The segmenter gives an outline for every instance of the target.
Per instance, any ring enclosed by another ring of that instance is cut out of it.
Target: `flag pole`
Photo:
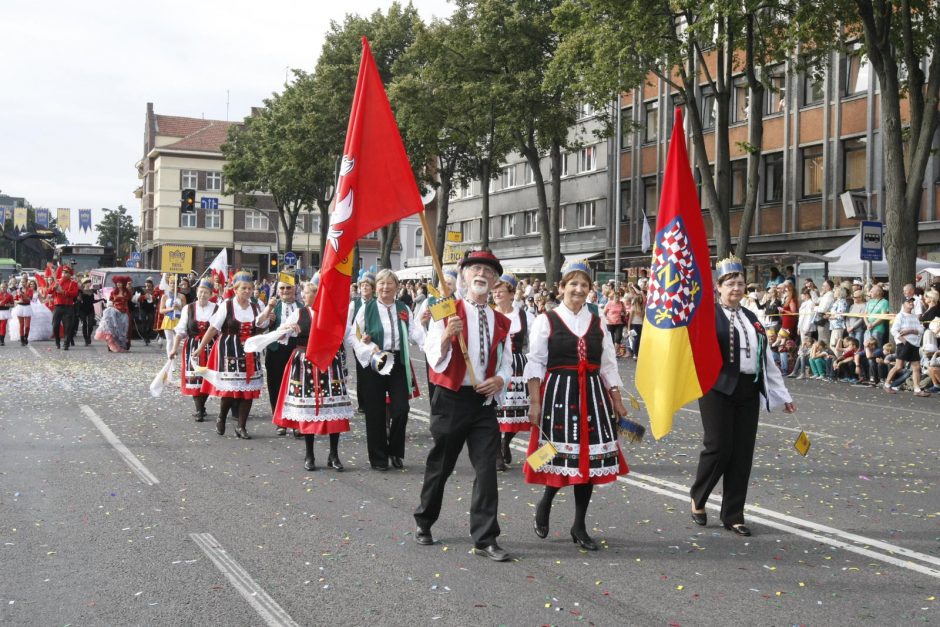
[[[437,251],[435,243],[430,235],[430,227],[423,207],[419,214],[425,241],[425,242],[431,254],[432,261],[440,283],[440,288],[444,298],[448,298],[453,295],[449,292],[449,287],[444,279],[441,261]],[[478,384],[469,358],[468,351],[464,337],[461,332],[458,336],[460,348],[466,365],[466,369],[472,386],[476,387]]]

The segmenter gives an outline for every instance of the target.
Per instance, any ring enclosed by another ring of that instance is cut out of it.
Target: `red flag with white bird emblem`
[[[320,287],[314,303],[314,317],[306,351],[307,358],[319,369],[326,371],[340,347],[346,328],[352,268],[352,253],[358,240],[373,231],[423,210],[423,203],[389,102],[367,40],[363,36],[361,62],[349,120],[336,194],[320,274]]]

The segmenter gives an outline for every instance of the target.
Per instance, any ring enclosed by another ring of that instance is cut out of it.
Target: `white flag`
[[[223,275],[228,271],[227,254],[227,249],[223,248],[210,265],[208,269],[221,272]]]
[[[651,247],[651,232],[647,217],[644,210],[641,215],[643,219],[642,232],[641,249],[645,254]]]

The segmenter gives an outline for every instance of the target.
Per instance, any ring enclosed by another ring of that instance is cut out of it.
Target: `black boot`
[[[250,412],[251,400],[242,399],[238,401],[237,405],[238,419],[238,427],[236,427],[235,432],[236,437],[240,439],[251,439],[246,430],[247,419]]]
[[[314,451],[314,442],[315,436],[309,434],[304,436],[306,453],[305,456],[304,466],[307,471],[315,471],[316,469]]]
[[[327,462],[327,466],[339,472],[343,471],[344,467],[338,456],[338,449],[339,433],[330,434],[330,451]]]

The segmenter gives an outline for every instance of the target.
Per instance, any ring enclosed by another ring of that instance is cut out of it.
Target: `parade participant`
[[[497,457],[497,471],[506,471],[511,461],[511,453],[510,444],[517,432],[530,430],[530,424],[528,415],[529,405],[528,387],[523,375],[527,361],[526,354],[529,332],[534,318],[523,309],[518,309],[514,306],[513,298],[518,280],[513,274],[507,273],[502,275],[493,288],[492,294],[497,310],[510,320],[509,332],[512,349],[512,371],[503,402],[496,408],[496,416],[502,436],[501,449]]]
[[[295,285],[281,281],[276,284],[276,289],[259,315],[258,322],[264,322],[267,327],[273,329],[278,328],[299,308],[296,300]],[[285,338],[268,345],[265,351],[264,364],[267,375],[267,385],[271,410],[275,410],[286,366],[291,357],[291,350],[289,344],[289,338]],[[278,435],[285,435],[286,427],[278,426],[276,430]]]
[[[77,316],[76,329],[80,321],[82,330],[85,346],[90,346],[95,325],[95,316],[94,305],[99,302],[106,302],[105,299],[96,298],[92,286],[92,282],[90,278],[86,278],[82,280],[81,289],[77,298]]]
[[[210,302],[212,283],[204,278],[199,284],[196,291],[197,301],[183,307],[175,332],[175,340],[169,358],[174,360],[181,344],[183,345],[181,372],[181,391],[183,395],[192,396],[197,410],[192,414],[196,422],[203,422],[207,414],[206,409],[207,394],[202,391],[203,379],[196,370],[196,366],[206,366],[212,346],[212,341],[200,353],[196,351],[209,326],[209,322],[217,310],[219,305]]]
[[[4,346],[8,323],[11,316],[11,311],[15,304],[15,299],[8,289],[6,284],[0,284],[0,346]]]
[[[303,288],[303,298],[304,306],[291,312],[283,325],[291,330],[291,344],[292,348],[274,409],[273,422],[280,428],[291,428],[305,437],[305,453],[304,468],[309,471],[316,470],[314,450],[315,435],[329,435],[330,451],[327,460],[327,466],[339,472],[345,470],[338,456],[339,434],[349,431],[349,421],[354,412],[346,387],[346,360],[344,347],[341,345],[328,370],[320,371],[306,359],[306,350],[312,322],[313,306],[319,286],[319,272]]]
[[[201,392],[221,398],[220,413],[216,423],[218,435],[224,435],[228,415],[231,410],[236,414],[238,421],[235,433],[239,439],[251,439],[246,430],[247,421],[253,400],[260,396],[263,385],[263,374],[260,356],[256,353],[245,353],[244,341],[266,326],[267,322],[256,322],[259,313],[257,305],[250,302],[253,285],[251,273],[241,270],[233,276],[234,297],[223,302],[211,318],[207,329],[195,353],[199,354],[220,334],[210,352]]]
[[[149,346],[151,340],[157,312],[157,307],[162,298],[155,295],[154,290],[154,284],[152,279],[148,277],[145,281],[143,292],[135,293],[131,301],[137,305],[138,311],[137,319],[139,320],[138,331],[147,346]]]
[[[352,299],[350,303],[347,319],[347,336],[344,341],[349,349],[352,350],[352,335],[361,339],[362,329],[354,326],[357,314],[363,305],[374,298],[375,286],[375,274],[369,271],[362,271],[358,282],[359,296]],[[363,395],[362,386],[364,369],[357,359],[353,359],[357,375],[356,379],[357,411],[363,414]]]
[[[193,291],[189,277],[179,277],[177,292],[179,297],[182,302],[183,306],[193,303],[197,297]]]
[[[616,424],[618,416],[627,415],[621,396],[622,382],[618,372],[614,344],[601,318],[587,306],[587,296],[591,286],[590,269],[584,262],[571,262],[563,271],[560,286],[563,302],[552,311],[541,315],[533,323],[529,339],[528,361],[524,373],[530,396],[529,420],[533,426],[529,446],[530,454],[548,441],[559,453],[536,472],[527,464],[524,470],[526,482],[545,485],[543,496],[535,511],[534,532],[541,538],[547,537],[553,499],[561,487],[573,486],[575,505],[575,519],[570,531],[572,540],[586,550],[597,550],[597,545],[587,532],[585,518],[595,484],[609,483],[629,471],[617,439]]]
[[[12,316],[16,317],[18,324],[20,336],[20,342],[22,346],[27,346],[31,322],[32,314],[32,300],[34,296],[34,290],[31,283],[27,283],[25,279],[20,281],[20,285],[16,292],[15,299],[16,303],[12,310]]]
[[[129,277],[123,276],[113,276],[112,280],[114,287],[109,297],[111,306],[104,310],[94,339],[103,340],[107,343],[109,352],[126,352],[129,348],[128,325],[128,305],[131,294],[125,287],[129,281]]]
[[[346,333],[363,373],[361,402],[365,412],[368,453],[372,468],[381,471],[388,470],[389,461],[397,469],[403,468],[406,430],[409,410],[409,399],[418,396],[417,384],[409,356],[409,339],[420,346],[424,338],[424,331],[420,324],[415,324],[410,311],[404,303],[395,299],[399,286],[398,278],[392,270],[384,269],[376,274],[376,297],[364,303],[360,308],[352,325],[363,332],[361,337]],[[390,373],[382,374],[372,366],[374,356],[384,351],[390,352],[393,363]],[[387,427],[386,411],[391,419]]]
[[[64,350],[68,351],[70,344],[69,336],[73,324],[75,300],[79,291],[79,286],[72,278],[72,268],[66,265],[58,268],[55,282],[49,287],[54,299],[54,310],[52,320],[52,330],[57,349],[61,349],[61,336],[64,335],[65,343]]]
[[[162,317],[162,321],[160,327],[164,334],[166,341],[166,352],[169,357],[175,345],[175,330],[178,324],[180,317],[180,313],[184,305],[184,302],[177,292],[177,279],[175,275],[169,275],[167,280],[168,284],[168,288],[160,299],[158,310]]]
[[[510,560],[510,555],[496,543],[499,535],[496,460],[500,445],[500,433],[496,415],[496,407],[512,372],[512,352],[509,338],[510,320],[487,305],[487,297],[503,270],[498,258],[489,251],[467,251],[459,264],[460,279],[458,294],[465,284],[467,293],[455,302],[457,315],[430,323],[424,346],[427,360],[431,367],[431,377],[437,388],[431,402],[430,431],[434,441],[428,454],[420,503],[414,515],[417,526],[414,540],[421,545],[434,544],[431,529],[439,517],[446,483],[465,444],[475,473],[470,510],[470,529],[475,553],[500,562]],[[458,336],[462,337],[466,353],[460,343]]]
[[[707,525],[706,503],[718,480],[723,477],[723,492],[720,518],[725,528],[741,536],[751,536],[751,531],[744,523],[744,509],[752,464],[762,395],[768,410],[782,406],[788,414],[796,410],[779,370],[770,355],[765,330],[752,312],[740,306],[746,285],[743,263],[733,256],[716,263],[716,285],[719,298],[716,304],[715,321],[719,347],[724,362],[717,380],[709,392],[698,400],[704,431],[704,448],[700,455],[696,477],[691,489],[691,518],[696,525]]]

